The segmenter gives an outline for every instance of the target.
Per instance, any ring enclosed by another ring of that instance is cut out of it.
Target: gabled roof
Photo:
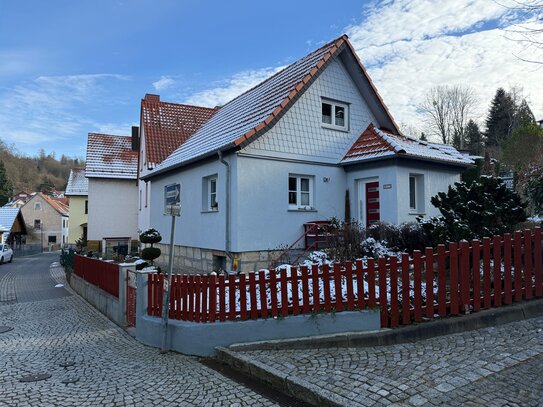
[[[69,216],[69,206],[64,202],[66,202],[65,198],[54,198],[46,195],[40,192],[39,195],[46,202],[54,209],[63,216]]]
[[[20,208],[0,207],[0,231],[5,232],[9,232],[12,228],[15,221],[20,211]]]
[[[73,168],[70,172],[69,178],[65,193],[66,196],[84,196],[88,195],[88,180],[85,175],[85,169],[81,168]]]
[[[216,154],[219,150],[223,151],[247,145],[273,126],[329,64],[331,60],[345,50],[353,55],[358,74],[363,77],[369,85],[377,103],[388,119],[395,131],[399,131],[393,119],[386,108],[349,42],[346,34],[307,55],[226,104],[190,138],[153,170],[147,178],[211,155]]]
[[[340,164],[349,164],[397,156],[410,157],[424,160],[445,162],[451,164],[466,166],[473,165],[473,160],[468,156],[462,154],[451,146],[442,144],[425,142],[408,136],[392,134],[378,129],[372,124],[370,124],[348,151]]]
[[[160,101],[160,96],[156,95],[146,94],[144,99],[141,102],[141,124],[145,137],[145,162],[148,168],[154,168],[155,165],[159,164],[165,159],[176,149],[187,140],[206,122],[217,112],[218,108],[210,108],[181,104],[172,103]]]
[[[138,152],[132,150],[131,137],[127,136],[120,136],[101,134],[89,133],[88,138],[85,174],[87,178],[103,178],[126,179],[137,179]]]

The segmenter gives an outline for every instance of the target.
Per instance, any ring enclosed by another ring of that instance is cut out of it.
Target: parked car
[[[10,263],[12,262],[13,258],[13,251],[8,244],[1,244],[0,247],[0,264],[2,264],[6,261]]]

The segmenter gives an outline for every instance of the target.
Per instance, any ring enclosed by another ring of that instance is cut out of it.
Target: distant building
[[[138,189],[137,182],[138,152],[133,150],[131,137],[89,133],[88,138],[85,174],[88,180],[88,249],[92,251],[99,251],[104,254],[111,254],[116,253],[126,254],[131,251],[131,246],[138,246]]]
[[[69,200],[70,213],[69,214],[69,223],[67,244],[75,245],[76,241],[80,239],[87,240],[88,206],[88,180],[85,176],[85,170],[82,168],[73,168],[70,173],[68,183],[66,188],[65,195]]]
[[[26,228],[28,232],[27,240],[27,244],[41,244],[41,247],[45,249],[49,248],[56,249],[67,243],[67,239],[69,223],[69,208],[67,199],[63,198],[52,198],[40,192],[34,195],[21,209],[26,224]]]
[[[12,197],[8,203],[6,203],[5,207],[17,208],[21,208],[32,196],[32,194],[22,191]]]

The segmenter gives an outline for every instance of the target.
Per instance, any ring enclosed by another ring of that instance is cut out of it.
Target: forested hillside
[[[4,192],[11,189],[12,193],[17,193],[21,191],[31,192],[36,191],[48,192],[52,189],[61,190],[65,189],[71,167],[84,166],[84,161],[76,158],[65,157],[63,154],[58,160],[54,153],[47,153],[41,149],[35,157],[27,156],[18,152],[14,146],[8,146],[4,141],[0,139],[0,166],[4,167],[6,176],[0,183],[5,185],[0,185],[0,189]]]

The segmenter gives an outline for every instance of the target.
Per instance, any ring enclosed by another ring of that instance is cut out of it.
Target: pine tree
[[[0,206],[5,205],[10,199],[13,193],[13,189],[11,181],[7,178],[7,172],[5,168],[4,163],[0,160]]]
[[[467,124],[465,132],[466,138],[466,147],[470,152],[472,154],[481,155],[483,150],[483,136],[480,131],[478,125],[473,120],[469,120],[468,124]]]
[[[508,138],[511,134],[513,129],[513,123],[515,115],[515,104],[511,97],[503,88],[499,88],[496,93],[491,103],[491,106],[485,122],[486,126],[486,142],[487,146],[501,146],[502,142]]]
[[[526,126],[528,126],[535,123],[535,117],[528,104],[526,100],[527,99],[523,99],[519,106],[517,107],[515,116],[514,125],[515,128]]]

